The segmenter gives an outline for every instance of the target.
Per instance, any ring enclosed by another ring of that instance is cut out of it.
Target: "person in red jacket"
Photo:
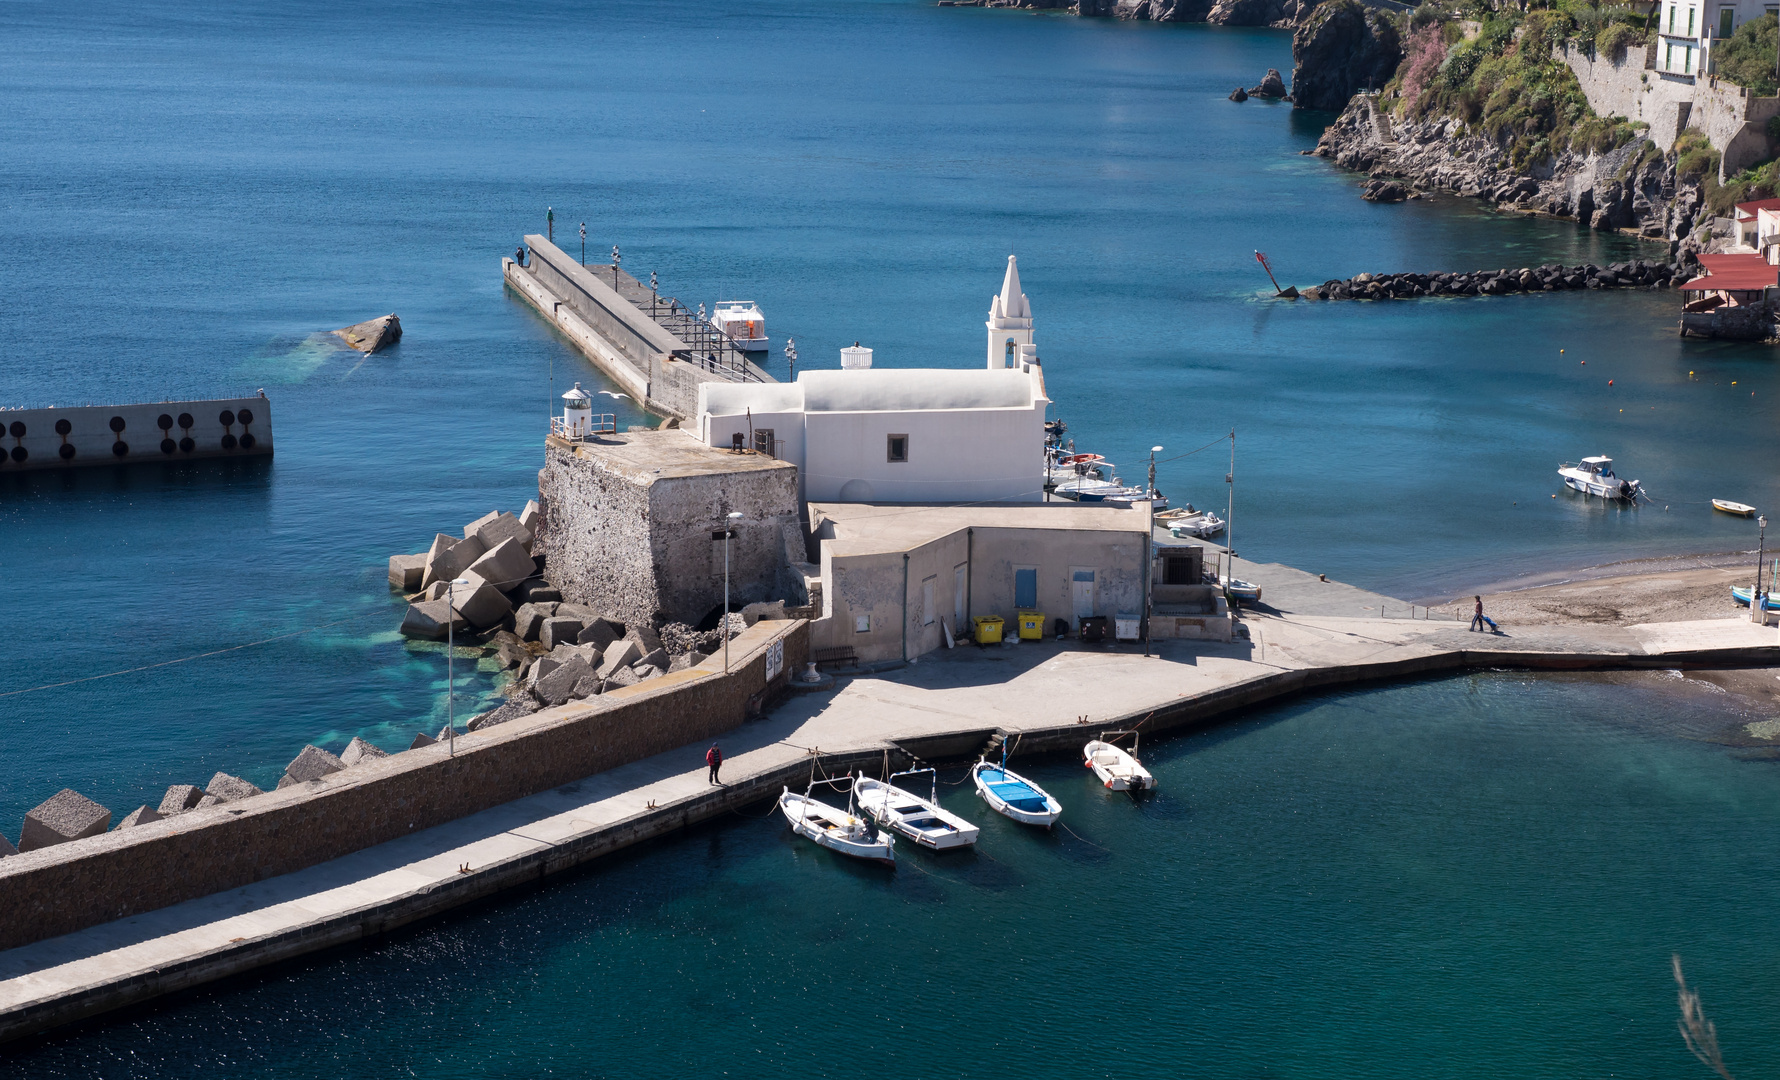
[[[706,754],[706,761],[709,767],[708,782],[720,784],[718,777],[722,761],[722,752],[717,744],[713,744]]]

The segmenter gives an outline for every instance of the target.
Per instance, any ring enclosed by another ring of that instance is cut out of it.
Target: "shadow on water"
[[[255,457],[202,459],[186,461],[147,461],[121,465],[108,465],[14,473],[0,477],[0,496],[17,501],[64,499],[110,502],[109,496],[135,496],[159,493],[198,494],[225,492],[263,506],[269,501],[274,476],[272,455]],[[153,503],[141,506],[140,511],[152,514],[159,509]]]

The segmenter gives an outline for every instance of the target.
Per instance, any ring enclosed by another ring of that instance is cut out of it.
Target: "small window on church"
[[[900,463],[908,461],[908,436],[904,434],[890,434],[887,438],[887,462]]]

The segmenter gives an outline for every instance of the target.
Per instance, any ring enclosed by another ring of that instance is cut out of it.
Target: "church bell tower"
[[[992,300],[986,327],[988,336],[987,365],[989,369],[1018,368],[1023,353],[1030,355],[1034,350],[1021,348],[1033,345],[1033,321],[1029,303],[1021,288],[1015,256],[1010,254],[1001,291]]]

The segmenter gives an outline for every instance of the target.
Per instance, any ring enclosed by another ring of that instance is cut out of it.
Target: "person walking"
[[[719,777],[719,772],[722,762],[722,753],[719,746],[714,743],[705,756],[709,768],[707,784],[721,784]]]
[[[1483,630],[1485,619],[1480,595],[1474,597],[1475,601],[1474,616],[1469,628],[1472,631],[1476,631]]]

